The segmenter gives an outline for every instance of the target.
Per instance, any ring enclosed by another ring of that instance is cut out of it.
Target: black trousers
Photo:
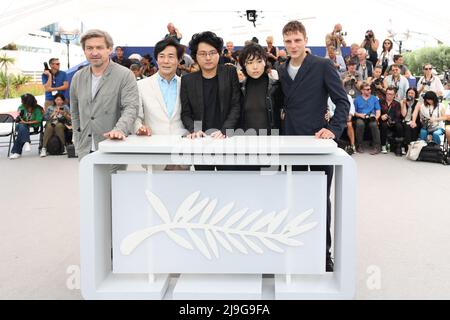
[[[404,137],[403,128],[403,127],[402,123],[400,123],[396,122],[395,125],[388,125],[387,121],[381,121],[380,124],[380,131],[381,145],[386,145],[388,133],[389,131],[392,132],[394,138],[395,137],[400,138],[400,137]]]
[[[327,220],[326,218],[327,223],[326,244],[326,258],[331,257],[331,247],[332,243],[331,238],[331,204],[330,193],[332,180],[334,172],[334,166],[317,166],[311,165],[313,166],[309,166],[311,171],[322,171],[326,173],[327,179]],[[291,167],[293,171],[308,171],[308,166],[303,166],[295,165]]]
[[[367,126],[370,128],[372,136],[372,140],[374,147],[379,147],[380,143],[380,134],[377,123],[375,119],[368,119],[354,118],[355,126],[356,128],[355,133],[355,137],[357,146],[361,146],[364,140],[364,133]]]
[[[411,126],[404,123],[403,123],[404,133],[404,142],[405,146],[408,146],[410,142],[415,141],[417,141],[419,134],[419,127],[413,128],[409,127]]]

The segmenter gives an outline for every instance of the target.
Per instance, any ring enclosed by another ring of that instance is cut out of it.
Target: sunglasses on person
[[[425,70],[432,70],[432,68],[422,68]]]

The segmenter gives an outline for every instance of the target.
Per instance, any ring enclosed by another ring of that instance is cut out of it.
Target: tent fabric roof
[[[171,1],[166,7],[143,0],[134,0],[131,5],[125,7],[123,1],[113,0],[23,0],[19,1],[4,0],[0,15],[0,47],[31,31],[54,22],[69,19],[82,20],[86,28],[100,28],[110,32],[116,44],[133,46],[152,45],[164,36],[168,22],[173,22],[183,34],[182,44],[187,44],[193,33],[211,29],[226,40],[233,40],[236,44],[240,44],[256,35],[264,43],[266,35],[274,35],[275,45],[282,45],[281,32],[282,27],[288,20],[301,19],[306,26],[310,45],[316,46],[324,44],[325,35],[333,29],[334,24],[341,23],[348,34],[346,39],[349,46],[352,42],[361,43],[367,29],[373,29],[380,41],[388,36],[388,30],[395,32],[398,38],[404,41],[404,48],[421,47],[437,39],[450,45],[450,26],[447,15],[450,10],[450,1],[440,0],[424,5],[424,1],[410,0],[384,0],[373,2],[372,12],[369,11],[368,3],[355,0],[341,0],[338,5],[332,5],[327,1],[300,2],[296,0],[284,0],[282,7],[277,8],[271,3],[253,0],[244,2],[232,0],[222,2],[218,11],[217,3],[203,0]],[[257,10],[256,29],[244,16],[246,8]],[[416,39],[414,44],[410,39]]]

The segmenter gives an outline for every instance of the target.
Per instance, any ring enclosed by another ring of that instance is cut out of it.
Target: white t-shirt
[[[330,117],[333,117],[336,106],[333,102],[330,97],[328,97],[327,106],[328,104],[328,109],[330,112]],[[349,115],[354,116],[355,112],[355,109],[352,97],[351,96],[347,94],[348,99],[350,104]]]
[[[424,81],[424,76],[422,76],[419,80],[417,84],[417,90],[419,91],[423,88],[424,88],[424,92],[429,91],[433,91],[436,93],[440,92],[441,94],[444,92],[444,88],[439,78],[435,76],[432,76],[432,78],[430,82],[430,85],[424,85],[423,86],[422,81]]]
[[[302,65],[298,66],[292,66],[289,62],[288,69],[288,73],[292,80],[294,80],[301,66]]]

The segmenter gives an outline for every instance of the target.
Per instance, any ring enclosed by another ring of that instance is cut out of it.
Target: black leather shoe
[[[327,257],[326,260],[326,272],[333,272],[334,268],[334,264],[332,259],[331,257]]]

